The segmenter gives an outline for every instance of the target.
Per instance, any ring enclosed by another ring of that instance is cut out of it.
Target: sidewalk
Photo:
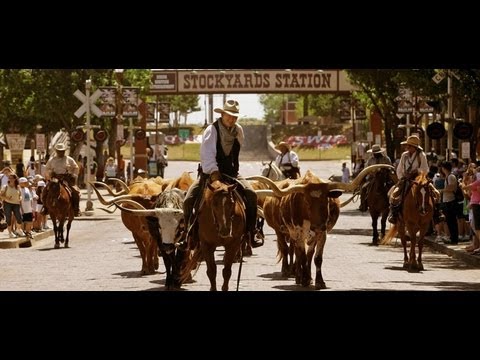
[[[36,242],[43,240],[51,236],[53,243],[54,237],[53,226],[50,217],[46,224],[51,228],[40,233],[32,232],[33,237],[33,241],[25,237],[9,238],[8,229],[0,233],[0,249],[22,248],[34,246]],[[107,208],[99,202],[95,192],[92,191],[91,198],[93,205],[93,211],[87,213],[85,212],[88,196],[86,188],[81,190],[80,205],[80,209],[82,213],[82,216],[75,218],[74,221],[95,221],[108,219],[114,217],[120,217],[120,210],[116,210],[112,215],[99,209],[102,208]],[[106,198],[111,198],[106,191],[102,191],[102,195],[105,195]],[[109,209],[113,211],[113,208]],[[66,232],[66,226],[64,231]]]
[[[431,248],[438,252],[443,253],[449,256],[462,261],[472,266],[476,267],[480,267],[480,255],[473,255],[467,252],[464,248],[470,244],[470,242],[461,242],[458,244],[443,244],[435,242],[435,236],[429,236],[424,239],[425,244]]]

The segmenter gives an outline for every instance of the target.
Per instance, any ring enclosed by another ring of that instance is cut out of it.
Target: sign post
[[[91,195],[92,191],[91,186],[89,180],[90,180],[91,155],[90,134],[92,126],[91,127],[90,119],[91,111],[98,117],[102,116],[102,111],[93,103],[101,96],[102,92],[98,89],[90,96],[91,85],[91,81],[89,78],[85,83],[85,95],[79,90],[75,91],[74,96],[78,99],[83,103],[80,107],[74,114],[76,117],[80,118],[85,112],[86,116],[86,130],[87,134],[86,138],[87,154],[87,174],[88,178],[87,185],[87,200],[85,212],[86,215],[93,215],[93,204],[91,200]]]

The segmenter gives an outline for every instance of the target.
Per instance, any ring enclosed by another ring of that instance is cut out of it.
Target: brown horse
[[[219,181],[215,181],[207,186],[204,193],[203,204],[200,205],[198,216],[198,224],[197,239],[193,239],[194,246],[182,272],[182,281],[185,281],[189,276],[191,271],[198,267],[200,260],[205,259],[207,266],[207,275],[211,284],[210,291],[217,291],[216,280],[217,270],[215,260],[214,252],[217,247],[222,246],[225,248],[223,263],[224,262],[222,291],[228,291],[228,283],[231,277],[232,272],[231,268],[237,253],[239,253],[246,229],[246,223],[245,209],[242,200],[235,190],[237,184],[228,185]]]
[[[67,190],[66,185],[63,183],[65,176],[59,175],[54,175],[50,180],[42,193],[42,200],[45,207],[53,222],[55,238],[55,249],[59,248],[61,243],[65,242],[64,247],[68,249],[69,239],[69,233],[74,216],[74,210],[71,197],[70,190]],[[67,234],[64,240],[64,225],[66,220],[68,220],[67,225]]]
[[[381,231],[382,239],[385,235],[386,231],[386,222],[389,212],[389,205],[388,192],[393,185],[398,181],[397,175],[393,172],[394,168],[392,166],[390,170],[385,168],[377,170],[373,175],[373,177],[370,182],[366,202],[372,221],[373,236],[372,239],[372,245],[378,245],[379,233],[377,228],[378,222],[378,218],[381,217]]]
[[[434,202],[433,197],[437,197],[436,191],[431,182],[424,173],[419,174],[416,178],[407,185],[407,189],[403,198],[403,209],[396,224],[390,230],[380,244],[386,244],[398,233],[402,243],[404,251],[404,259],[403,268],[413,271],[423,270],[422,258],[423,240],[433,218]],[[415,248],[418,241],[418,258],[416,258]],[[407,241],[410,241],[410,246],[409,255],[407,252]],[[416,235],[419,232],[418,240]]]

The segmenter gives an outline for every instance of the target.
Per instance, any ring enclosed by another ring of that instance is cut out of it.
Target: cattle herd
[[[211,290],[216,290],[216,268],[213,251],[221,245],[225,248],[222,290],[228,290],[228,284],[231,274],[231,263],[247,253],[248,245],[245,241],[245,212],[241,197],[235,190],[235,184],[216,181],[204,188],[204,200],[198,211],[196,230],[186,246],[180,246],[184,232],[183,202],[186,192],[195,180],[186,171],[180,177],[168,180],[160,178],[148,179],[138,178],[128,185],[116,178],[116,192],[102,182],[91,182],[101,204],[121,209],[121,221],[132,233],[142,259],[141,274],[154,274],[159,266],[159,255],[162,256],[167,272],[166,289],[178,288],[191,278],[201,261],[206,261]],[[275,232],[283,277],[294,276],[296,284],[306,287],[312,284],[311,268],[312,258],[316,269],[314,285],[317,290],[326,288],[321,271],[326,235],[335,225],[339,216],[341,207],[348,202],[341,204],[339,198],[343,191],[352,192],[358,188],[367,175],[388,165],[374,165],[365,169],[350,183],[322,180],[308,170],[300,179],[272,180],[263,176],[253,176],[248,178],[257,194],[258,202],[258,217],[264,219]],[[100,189],[106,189],[110,196],[108,200],[100,193]]]

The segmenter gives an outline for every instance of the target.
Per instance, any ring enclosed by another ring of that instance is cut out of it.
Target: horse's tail
[[[380,243],[380,245],[385,245],[389,243],[390,243],[391,239],[393,239],[396,235],[398,233],[398,229],[396,224],[392,226],[388,232],[383,238]]]
[[[201,260],[201,250],[198,244],[194,249],[187,252],[187,256],[184,261],[184,265],[182,268],[180,278],[181,283],[184,283],[191,277],[195,276],[196,272],[198,271]],[[195,272],[191,275],[192,270]]]

